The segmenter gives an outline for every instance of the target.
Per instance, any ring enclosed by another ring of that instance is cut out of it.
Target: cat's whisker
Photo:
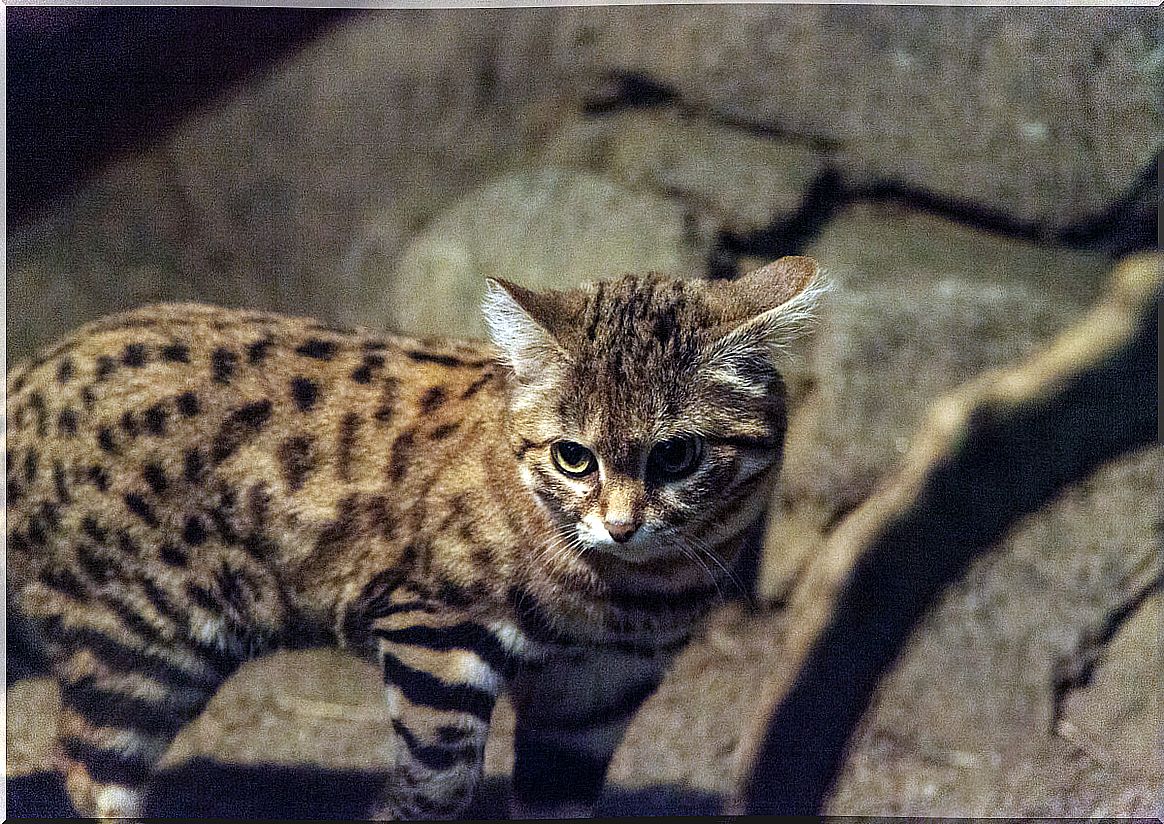
[[[692,546],[714,562],[723,572],[725,578],[730,581],[740,594],[750,605],[754,605],[754,601],[748,590],[729,566],[701,539],[691,535]]]

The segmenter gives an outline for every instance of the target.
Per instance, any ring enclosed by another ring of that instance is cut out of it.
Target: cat
[[[193,304],[154,305],[93,322],[9,373],[6,465],[9,606],[38,627],[63,697],[54,757],[78,813],[103,818],[140,816],[145,782],[172,740],[242,662],[276,649],[336,643],[379,664],[398,744],[389,779],[370,811],[375,819],[455,817],[465,809],[481,776],[483,749],[496,696],[507,688],[517,711],[512,812],[537,817],[589,815],[625,726],[716,599],[746,533],[760,518],[781,462],[787,399],[778,367],[780,351],[805,330],[823,286],[814,260],[787,256],[733,281],[698,281],[637,274],[563,291],[535,291],[489,279],[483,306],[490,342],[411,338],[341,330],[306,319]]]

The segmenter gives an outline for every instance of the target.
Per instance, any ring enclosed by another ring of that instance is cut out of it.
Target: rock
[[[1071,329],[1016,365],[984,372],[933,403],[901,469],[838,525],[809,563],[787,603],[785,648],[770,672],[761,711],[747,736],[745,783],[729,809],[748,813],[824,811],[847,814],[981,815],[1002,810],[1022,816],[1099,815],[1101,810],[1144,813],[1159,782],[1133,763],[1120,766],[1112,755],[1088,766],[1056,736],[1055,711],[1067,686],[1085,684],[1083,662],[1125,616],[1164,580],[1158,549],[1161,452],[1155,443],[1158,402],[1155,382],[1161,257],[1145,254],[1122,261],[1113,272],[1107,292]],[[1152,679],[1133,686],[1132,706],[1154,702],[1158,685]],[[1106,737],[1096,752],[1114,752]]]
[[[1154,804],[1158,804],[1159,782],[1164,770],[1159,747],[1158,699],[1162,692],[1159,656],[1161,597],[1157,595],[1143,601],[1124,621],[1102,651],[1102,656],[1088,683],[1069,693],[1064,700],[1056,732],[1073,751],[1070,756],[1083,762],[1094,789],[1104,790],[1092,810],[1093,815],[1150,815]],[[1070,786],[1049,788],[1048,795],[1071,790]]]
[[[1151,766],[1159,677],[1153,661],[1158,641],[1151,623],[1156,614],[1145,605],[1111,644],[1090,688],[1071,695],[1065,705],[1068,741],[1052,725],[1053,673],[1056,660],[1070,651],[1080,636],[1128,597],[1131,587],[1157,560],[1160,450],[1152,449],[1105,466],[1084,483],[1065,492],[1051,507],[1028,518],[995,552],[979,559],[927,616],[880,687],[853,746],[828,810],[835,814],[990,816],[1002,811],[1015,816],[1153,815],[1160,768]]]
[[[629,271],[656,270],[688,275],[696,271],[698,257],[686,234],[683,204],[649,192],[639,192],[589,172],[545,167],[498,178],[462,199],[435,220],[407,246],[380,300],[370,314],[384,317],[390,326],[421,334],[485,335],[479,308],[486,277],[501,277],[535,288],[564,288]]]
[[[496,11],[376,12],[352,17],[212,105],[192,113],[141,154],[121,159],[95,176],[81,191],[9,236],[7,269],[9,294],[8,357],[15,360],[95,316],[160,299],[194,299],[313,315],[329,322],[377,326],[384,320],[367,314],[408,238],[442,209],[526,151],[546,128],[579,106],[569,91],[534,99],[499,77],[487,83],[499,30]],[[389,263],[376,272],[366,265],[368,255]]]
[[[679,198],[715,229],[737,233],[754,232],[795,212],[801,205],[804,192],[821,170],[824,155],[804,142],[774,139],[698,117],[689,117],[673,111],[632,111],[581,120],[569,125],[549,141],[542,155],[544,161],[590,169],[610,176],[632,188],[646,187]]]
[[[788,371],[791,385],[812,387],[794,397],[794,407],[778,501],[772,511],[758,591],[767,599],[783,593],[810,548],[812,523],[821,536],[841,516],[861,502],[910,447],[911,438],[927,407],[936,397],[986,369],[1005,366],[1025,356],[1068,326],[1098,292],[1109,262],[1102,255],[1054,249],[977,232],[942,219],[866,205],[848,210],[831,223],[806,252],[819,261],[836,286],[823,302],[821,325]]]
[[[687,106],[729,121],[821,141],[835,148],[837,162],[853,179],[892,179],[954,200],[999,210],[1013,218],[1059,228],[1096,217],[1133,188],[1160,149],[1164,117],[1158,90],[1164,77],[1153,13],[1148,9],[1082,9],[794,6],[745,5],[655,8],[578,8],[562,14],[556,26],[558,40],[575,46],[555,52],[555,60],[567,73],[635,72],[672,91]]]

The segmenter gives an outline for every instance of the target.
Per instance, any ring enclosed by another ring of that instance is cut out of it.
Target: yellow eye
[[[597,467],[595,457],[591,451],[580,444],[570,441],[558,441],[551,446],[551,456],[557,469],[567,476],[574,477],[581,477],[590,473]]]
[[[649,466],[665,478],[673,479],[687,475],[695,469],[702,455],[702,441],[696,436],[678,436],[660,442],[654,445],[649,456]]]

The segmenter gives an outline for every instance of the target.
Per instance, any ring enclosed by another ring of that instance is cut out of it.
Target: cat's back
[[[478,394],[492,379],[490,351],[481,343],[446,340],[424,340],[334,328],[307,318],[194,304],[161,304],[96,320],[11,370],[8,381],[6,464],[10,571],[19,580],[33,567],[89,539],[132,547],[159,544],[174,562],[211,536],[239,543],[277,509],[283,528],[326,522],[344,499],[392,484],[394,465],[402,476],[400,438],[417,440],[419,428],[429,427],[441,437],[445,416],[456,417],[450,401]]]

